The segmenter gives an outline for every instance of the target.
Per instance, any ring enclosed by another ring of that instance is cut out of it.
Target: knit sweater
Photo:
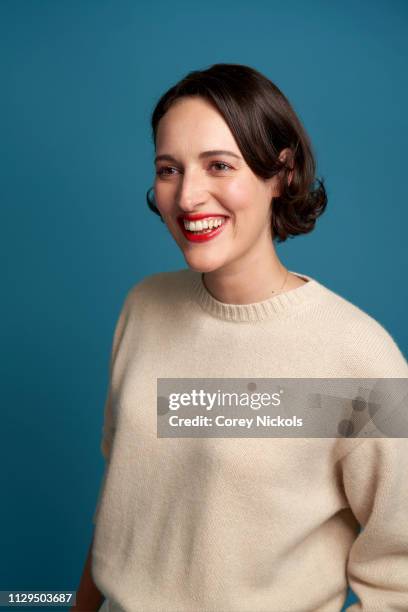
[[[348,612],[396,612],[408,611],[408,438],[182,438],[159,438],[157,434],[157,378],[349,378],[408,378],[408,364],[389,332],[370,315],[308,275],[293,272],[309,282],[261,302],[239,305],[220,302],[206,289],[201,274],[189,268],[147,276],[128,291],[114,330],[102,433],[101,449],[106,462],[93,521],[95,525],[92,565],[93,580],[107,599],[104,608],[112,612],[339,612],[344,604],[348,583],[361,601],[348,607]]]

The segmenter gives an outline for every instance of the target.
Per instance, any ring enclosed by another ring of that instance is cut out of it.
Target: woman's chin
[[[206,273],[211,272],[221,267],[225,262],[221,261],[219,257],[216,258],[207,256],[184,252],[184,257],[186,262],[190,269],[199,272]]]

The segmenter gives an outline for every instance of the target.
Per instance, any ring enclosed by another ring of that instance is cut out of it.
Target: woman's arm
[[[344,487],[352,510],[363,529],[351,547],[347,568],[348,579],[351,587],[361,601],[347,608],[347,612],[368,612],[376,610],[408,610],[408,438],[373,438],[366,439],[342,461]]]
[[[93,536],[89,548],[80,583],[77,591],[76,602],[75,606],[71,607],[70,612],[95,612],[99,610],[105,598],[100,592],[94,583],[91,571]]]

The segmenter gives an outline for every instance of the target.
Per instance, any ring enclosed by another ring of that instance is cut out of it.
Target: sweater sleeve
[[[114,373],[120,345],[123,339],[126,326],[129,319],[130,309],[130,301],[132,288],[128,293],[124,301],[118,318],[115,325],[111,347],[109,366],[108,387],[104,405],[103,418],[103,422],[101,431],[100,450],[105,461],[105,463],[109,463],[111,450],[115,429],[113,410]],[[106,475],[106,464],[105,471],[100,486],[95,510],[93,516],[92,521],[95,525],[99,507],[100,501]]]
[[[363,529],[355,540],[351,548],[347,564],[347,573],[349,584],[361,602],[348,606],[348,612],[403,612],[408,610],[408,438],[371,438],[363,441],[352,451],[342,459],[342,475],[345,493],[352,511]]]

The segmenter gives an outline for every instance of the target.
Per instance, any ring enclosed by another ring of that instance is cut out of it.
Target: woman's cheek
[[[222,191],[220,194],[220,200],[225,208],[234,213],[247,208],[251,200],[251,191],[246,182],[242,181],[232,181],[228,185],[224,184]]]

